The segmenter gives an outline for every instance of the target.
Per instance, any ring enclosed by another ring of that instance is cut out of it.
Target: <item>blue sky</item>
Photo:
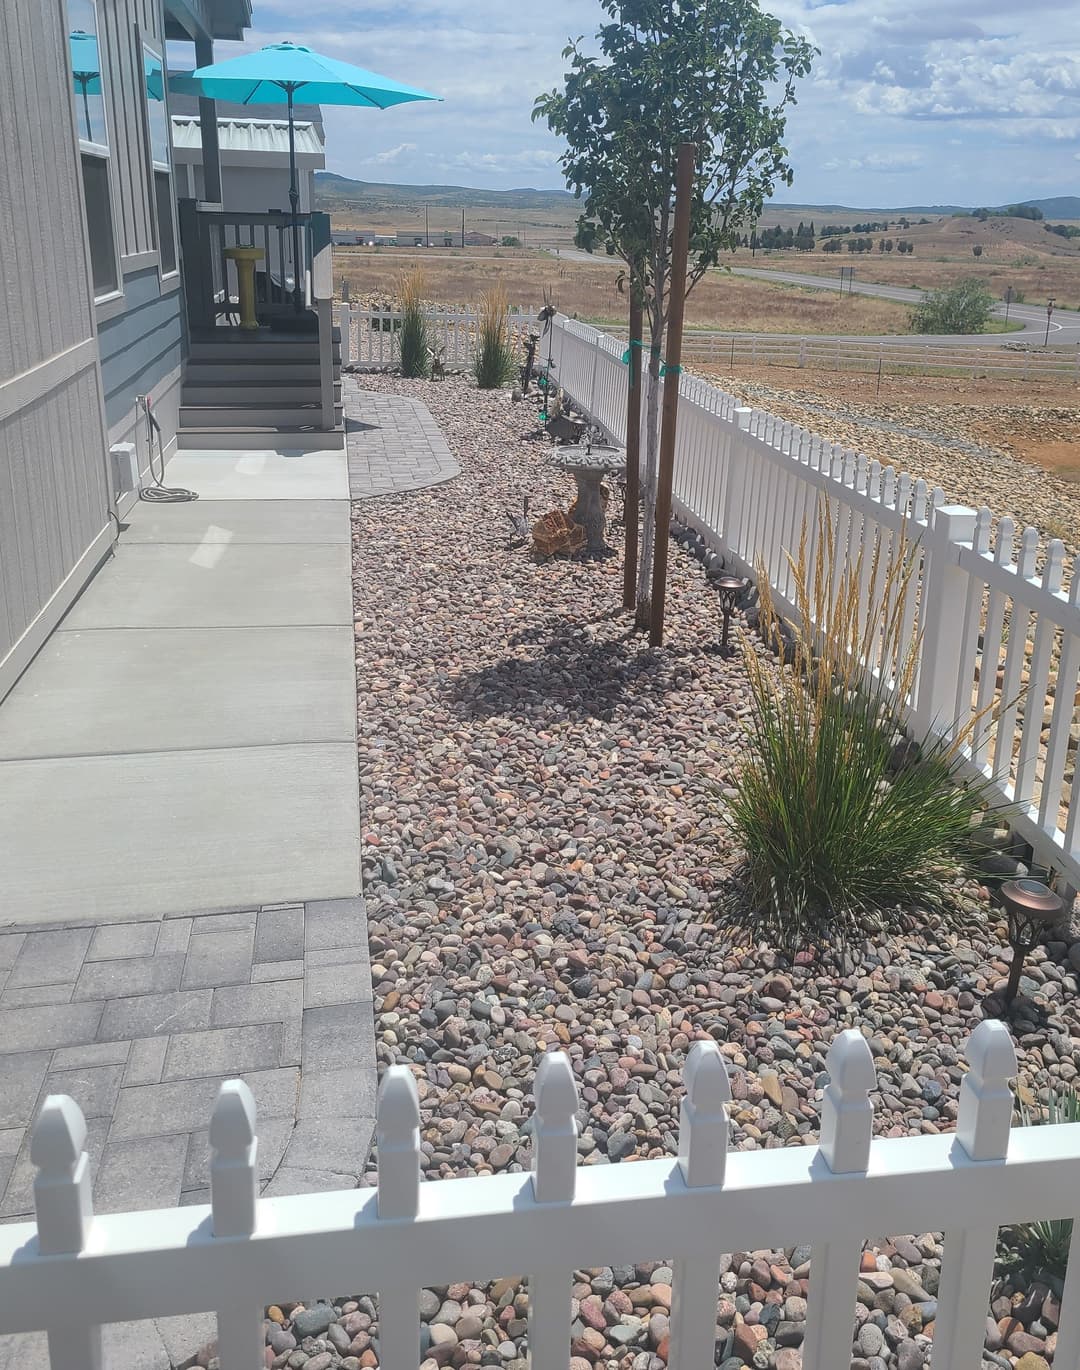
[[[781,198],[882,207],[916,203],[976,204],[1080,191],[1080,5],[1068,0],[765,0],[762,6],[814,41],[823,52],[789,119],[788,138],[797,181]],[[317,0],[254,0],[255,24],[245,48],[289,38],[443,95],[444,104],[404,106],[381,112],[326,108],[328,169],[366,180],[461,184],[494,188],[561,186],[557,143],[543,125],[529,120],[533,96],[560,81],[567,36],[593,33],[603,13],[593,0],[551,0],[525,5],[498,0],[401,0],[355,4]],[[219,60],[243,49],[224,42],[216,46]]]

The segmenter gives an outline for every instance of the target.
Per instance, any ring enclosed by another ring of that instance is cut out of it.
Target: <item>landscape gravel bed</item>
[[[438,488],[353,505],[358,714],[364,855],[378,1062],[411,1064],[421,1094],[423,1167],[428,1180],[529,1168],[531,1089],[540,1052],[567,1050],[580,1087],[580,1164],[622,1164],[676,1153],[682,1063],[695,1037],[717,1039],[732,1073],[732,1145],[740,1150],[815,1144],[827,1047],[836,1031],[853,1025],[868,1035],[878,1074],[875,1133],[884,1137],[952,1129],[967,1035],[980,1019],[983,998],[1008,970],[1003,935],[977,887],[958,889],[971,915],[970,933],[880,937],[841,966],[804,954],[788,965],[769,951],[724,945],[712,920],[738,860],[723,814],[745,739],[748,693],[742,663],[713,654],[719,619],[702,567],[677,545],[672,548],[666,648],[650,651],[620,612],[620,562],[535,561],[526,548],[508,549],[509,520],[529,494],[533,517],[573,495],[535,431],[535,411],[459,379],[436,384],[367,376],[369,387],[422,398],[444,430],[463,474]],[[574,1273],[572,1370],[664,1370],[671,1299],[670,1253],[638,1251],[611,1255],[635,1263]],[[852,1349],[857,1370],[917,1370],[933,1343],[941,1234],[868,1234]],[[718,1307],[718,1362],[727,1370],[799,1370],[806,1312],[809,1249],[725,1254]],[[526,1367],[526,1273],[483,1269],[483,1253],[465,1254],[461,1283],[420,1292],[424,1365]],[[1075,1080],[1080,1021],[1075,1006],[1080,947],[1060,941],[1032,955],[1015,1026],[1023,1092],[1032,1104]],[[360,1296],[319,1309],[270,1309],[267,1365],[355,1370],[377,1364],[377,1305]],[[1053,1289],[999,1287],[988,1315],[986,1364],[1044,1370],[1054,1351],[1057,1305]]]
[[[720,376],[715,382],[747,404],[767,410],[879,461],[893,465],[942,488],[948,501],[976,507],[987,505],[996,517],[1011,516],[1022,526],[1033,525],[1046,537],[1061,537],[1071,557],[1080,549],[1080,482],[1037,465],[1040,448],[1076,446],[1075,468],[1080,468],[1080,407],[1059,405],[1006,403],[960,404],[899,402],[886,397],[853,399],[844,395],[842,385],[834,379],[794,391],[765,381]]]

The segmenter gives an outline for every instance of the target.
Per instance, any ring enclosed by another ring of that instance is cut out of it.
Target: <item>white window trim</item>
[[[86,0],[94,14],[94,34],[102,70],[100,74],[101,84],[102,115],[107,142],[102,144],[78,136],[78,151],[80,159],[84,154],[106,162],[106,179],[108,190],[110,224],[116,285],[100,295],[95,294],[91,276],[91,295],[96,311],[99,306],[112,304],[117,298],[123,299],[123,278],[119,239],[116,229],[116,202],[114,178],[115,171],[111,151],[111,133],[108,98],[106,91],[106,62],[102,60],[104,51],[98,0]],[[83,214],[89,236],[89,221],[84,200]],[[70,26],[70,11],[66,5],[64,12]],[[77,107],[74,111],[77,133],[79,128]],[[116,309],[106,310],[104,317],[108,317]],[[71,87],[74,92],[74,77],[72,73]],[[81,182],[82,172],[80,164],[79,172]]]
[[[165,97],[164,102],[165,126],[169,160],[162,162],[154,158],[150,121],[150,99],[145,77],[145,53],[153,56],[162,66],[162,81],[166,82],[164,53],[159,51],[142,35],[141,26],[137,25],[136,31],[142,57],[143,79],[142,91],[146,126],[146,144],[151,183],[148,187],[154,223],[159,272],[159,284],[174,289],[180,280],[180,253],[175,171],[172,155],[171,136],[171,120],[169,114],[166,84],[164,88]],[[169,272],[161,270],[161,233],[157,210],[157,198],[155,178],[158,173],[168,174],[170,184],[169,200],[172,223],[174,266]]]

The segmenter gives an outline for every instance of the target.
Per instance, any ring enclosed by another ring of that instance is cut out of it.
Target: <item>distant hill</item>
[[[564,210],[574,203],[574,197],[567,191],[524,188],[501,191],[478,189],[449,185],[404,185],[366,182],[327,172],[315,172],[315,197],[318,208],[332,210],[349,204],[358,208],[392,205],[415,209],[427,204],[433,207],[491,208],[505,210],[507,216],[517,210]]]
[[[1073,220],[1080,219],[1080,196],[1061,196],[1025,201],[1020,203],[1040,209],[1046,219],[1060,219]]]
[[[968,212],[981,206],[935,205],[857,207],[834,204],[807,204],[774,200],[769,202],[767,209],[860,215],[875,214],[893,216],[899,215],[946,216]],[[1080,196],[1061,196],[1010,202],[996,206],[990,205],[984,206],[992,212],[1002,212],[1010,203],[1038,208],[1046,219],[1080,219]]]
[[[565,210],[576,201],[568,191],[556,189],[548,190],[527,187],[501,191],[440,184],[410,185],[361,181],[329,172],[315,172],[316,200],[320,207],[327,209],[339,208],[348,203],[356,205],[392,204],[414,208],[424,205],[473,208],[486,206],[511,212],[515,210]],[[952,204],[860,207],[837,204],[817,204],[772,200],[766,210],[804,211],[808,213],[946,216],[966,212],[977,207]],[[1059,196],[1018,202],[1039,208],[1046,219],[1080,219],[1080,196]],[[993,211],[1006,207],[987,205]]]

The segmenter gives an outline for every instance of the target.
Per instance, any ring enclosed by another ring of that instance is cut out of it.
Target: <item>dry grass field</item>
[[[878,252],[853,254],[844,249],[840,253],[756,252],[741,248],[732,258],[732,264],[820,274],[837,278],[841,266],[854,268],[856,281],[929,289],[951,284],[961,276],[979,276],[1000,299],[1008,286],[1023,293],[1025,303],[1043,305],[1052,296],[1060,308],[1080,308],[1080,239],[1067,240],[1046,231],[1043,223],[997,216],[983,222],[970,218],[943,218],[922,226],[915,223],[907,230],[892,225],[887,236],[876,232],[874,239],[904,237],[914,243],[914,252],[907,256]],[[766,215],[763,221],[769,227],[782,217]],[[981,246],[982,256],[976,260],[971,248]]]
[[[561,311],[599,323],[625,323],[627,301],[617,288],[620,263],[604,256],[593,262],[559,260],[547,254],[513,249],[406,249],[337,247],[334,252],[335,278],[348,280],[352,298],[394,299],[401,271],[418,264],[427,276],[426,296],[436,305],[473,306],[486,288],[497,283],[504,287],[511,302],[526,310],[542,306],[546,288]],[[713,272],[694,289],[687,303],[687,326],[756,333],[825,334],[846,333],[862,335],[906,333],[910,311],[900,304],[858,295],[842,298],[830,293]]]

